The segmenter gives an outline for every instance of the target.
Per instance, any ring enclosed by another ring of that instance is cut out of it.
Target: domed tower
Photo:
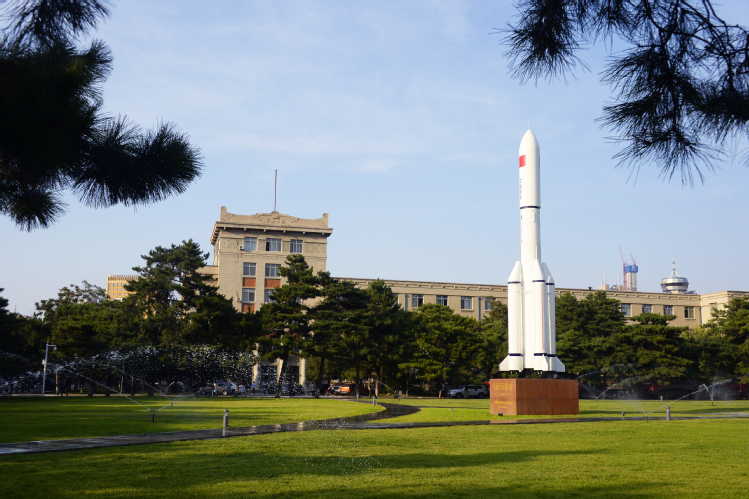
[[[668,277],[661,280],[661,288],[663,293],[678,294],[687,294],[689,283],[687,278],[679,276],[675,269],[675,261],[672,261],[672,272]]]

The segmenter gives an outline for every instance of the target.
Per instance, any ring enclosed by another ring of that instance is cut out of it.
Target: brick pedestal
[[[578,381],[573,380],[537,379],[521,379],[490,379],[490,413],[495,415],[499,414],[510,415],[579,415]]]

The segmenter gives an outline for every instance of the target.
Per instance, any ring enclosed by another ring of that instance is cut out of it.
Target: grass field
[[[295,422],[365,414],[375,411],[382,411],[382,407],[336,399],[212,398],[188,398],[176,401],[173,407],[168,407],[158,412],[154,423],[148,410],[124,398],[100,397],[24,397],[0,398],[0,443],[53,439],[119,435],[217,428],[221,428],[224,408],[230,411],[230,426],[235,427]],[[382,398],[382,402],[416,406],[422,408],[418,414],[379,421],[383,423],[398,422],[471,421],[536,418],[540,416],[494,416],[489,413],[489,401],[473,399],[452,400],[438,399],[405,399],[399,400]],[[629,416],[642,416],[642,411],[650,411],[664,405],[658,401],[580,400],[580,417],[619,417],[623,411]],[[733,401],[685,401],[670,403],[673,415],[724,414],[749,413],[749,400]],[[162,407],[166,400],[143,396],[135,399],[150,408]],[[664,416],[665,407],[653,415]]]
[[[122,397],[0,397],[0,443],[53,439],[120,435],[189,430],[222,428],[224,409],[229,409],[230,425],[236,427],[327,419],[339,416],[350,416],[370,413],[383,408],[337,400],[325,400],[276,398],[211,398],[207,397],[178,399],[172,407],[168,407],[158,412],[154,423],[148,410]],[[135,399],[153,410],[167,403],[166,399],[143,396]]]
[[[344,430],[304,432],[69,452],[0,457],[0,498],[71,498],[92,497],[125,498],[262,497],[428,498],[437,497],[540,498],[743,498],[749,496],[749,424],[742,419],[686,421],[627,421],[541,425],[452,427],[397,430]]]
[[[697,401],[687,400],[675,402],[671,401],[641,400],[580,400],[580,417],[620,417],[623,411],[627,417],[643,416],[646,411],[653,411],[652,416],[665,416],[666,406],[670,406],[672,416],[693,416],[703,414],[719,415],[724,414],[745,414],[749,417],[749,400]],[[468,421],[522,419],[550,417],[561,417],[559,416],[506,416],[500,417],[489,414],[489,400],[465,399],[402,399],[401,401],[381,399],[381,401],[421,407],[420,413],[381,421],[381,423],[398,422]]]

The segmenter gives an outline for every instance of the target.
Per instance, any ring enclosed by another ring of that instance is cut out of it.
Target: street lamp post
[[[45,351],[45,358],[43,364],[44,364],[43,377],[42,396],[45,397],[46,375],[46,370],[47,366],[48,354],[49,347],[53,347],[53,351],[56,351],[57,347],[56,345],[52,345],[47,342],[46,344]]]

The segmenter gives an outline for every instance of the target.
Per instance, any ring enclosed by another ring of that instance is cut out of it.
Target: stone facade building
[[[138,279],[139,275],[109,275],[107,279],[107,285],[106,292],[109,299],[114,300],[121,301],[132,292],[124,290],[124,287],[129,281]]]
[[[279,268],[290,254],[302,254],[314,272],[326,270],[327,240],[334,230],[329,227],[327,213],[318,219],[303,219],[275,212],[251,215],[241,215],[230,213],[222,206],[219,219],[214,225],[210,240],[214,250],[214,264],[201,270],[225,297],[233,300],[236,308],[244,312],[254,311],[269,301],[272,290],[282,284]],[[279,361],[272,364],[260,364],[255,367],[252,378],[260,380],[277,378],[283,370],[300,383],[305,384],[306,360],[291,356],[285,369]]]

